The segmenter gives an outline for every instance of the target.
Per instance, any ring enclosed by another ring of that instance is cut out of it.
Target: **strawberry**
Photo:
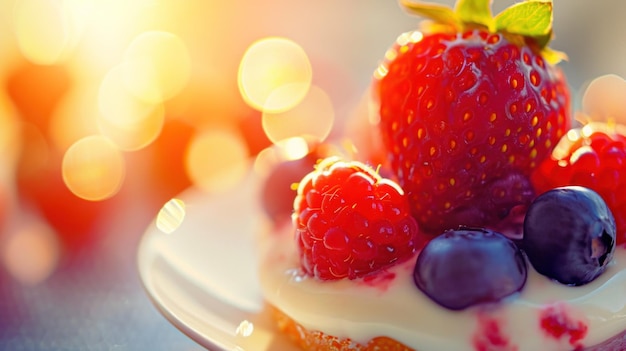
[[[418,225],[410,214],[408,201],[403,192],[396,183],[381,177],[370,167],[357,161],[346,162],[334,157],[323,159],[317,166],[314,171],[305,176],[299,184],[294,205],[295,212],[292,217],[294,222],[297,247],[303,272],[322,280],[332,280],[344,278],[353,279],[372,274],[411,257],[418,247]]]
[[[557,145],[551,156],[542,162],[532,175],[531,180],[538,193],[544,192],[556,187],[575,185],[586,187],[596,191],[604,200],[615,218],[617,232],[616,238],[617,244],[626,244],[626,126],[599,122],[591,122],[583,127],[570,130]]]
[[[391,166],[399,182],[409,197],[413,213],[423,230],[436,234],[459,225],[488,226],[497,223],[507,215],[513,207],[527,205],[533,196],[528,178],[532,170],[547,156],[570,125],[569,93],[563,73],[555,65],[564,55],[549,49],[547,45],[551,36],[552,2],[531,1],[516,3],[493,18],[489,0],[460,0],[454,10],[443,5],[403,2],[408,10],[435,20],[425,23],[423,30],[402,34],[386,55],[385,59],[374,75],[374,96],[379,106],[379,128]]]

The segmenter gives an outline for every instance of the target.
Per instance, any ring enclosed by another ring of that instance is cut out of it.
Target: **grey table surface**
[[[150,221],[145,218],[126,231],[97,236],[88,243],[64,252],[55,271],[45,281],[33,286],[21,284],[0,265],[0,350],[20,351],[83,350],[105,351],[140,350],[171,350],[194,351],[203,349],[166,320],[152,303],[144,290],[136,268],[136,252],[144,224]]]

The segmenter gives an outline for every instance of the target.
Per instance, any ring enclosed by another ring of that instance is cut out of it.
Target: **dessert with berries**
[[[489,0],[459,0],[454,9],[432,3],[402,2],[408,10],[428,18],[421,30],[400,35],[374,74],[373,90],[378,120],[373,126],[383,145],[384,162],[378,165],[335,157],[323,158],[299,181],[293,195],[292,223],[277,219],[272,231],[264,235],[260,277],[264,295],[276,318],[278,327],[304,350],[527,351],[562,351],[577,350],[614,351],[626,349],[626,229],[624,221],[626,217],[626,134],[613,122],[596,122],[573,130],[567,82],[556,64],[564,55],[550,49],[552,10],[550,1],[524,1],[492,17]]]

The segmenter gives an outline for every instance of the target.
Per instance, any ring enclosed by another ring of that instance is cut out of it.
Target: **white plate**
[[[251,175],[238,188],[226,193],[211,196],[196,189],[189,189],[178,198],[184,203],[185,216],[180,226],[169,235],[156,227],[156,218],[145,233],[138,248],[138,265],[140,277],[149,296],[160,311],[172,324],[201,345],[211,350],[262,351],[276,350],[295,351],[295,347],[275,329],[274,324],[264,305],[257,276],[257,255],[254,237],[262,225],[257,202],[257,185]]]

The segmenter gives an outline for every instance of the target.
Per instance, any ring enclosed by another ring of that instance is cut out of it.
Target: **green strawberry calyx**
[[[414,0],[400,0],[401,5],[410,13],[423,17],[430,20],[427,24],[429,30],[462,32],[474,28],[479,28],[494,32],[502,33],[514,41],[537,48],[548,61],[554,64],[567,57],[564,53],[550,49],[548,45],[553,37],[553,5],[552,0],[528,0],[516,3],[494,16],[491,9],[492,0],[457,0],[454,8],[445,5]]]

